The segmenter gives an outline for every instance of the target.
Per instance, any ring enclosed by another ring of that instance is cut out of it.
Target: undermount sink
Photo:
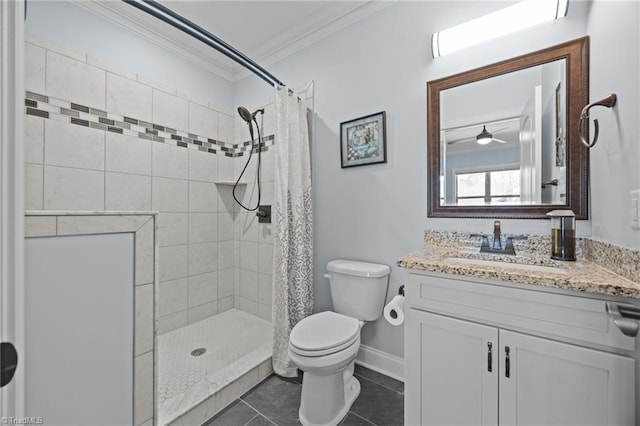
[[[513,258],[508,261],[498,260],[489,260],[476,258],[460,257],[449,257],[444,260],[451,262],[472,266],[505,268],[516,269],[533,272],[542,272],[560,274],[566,274],[567,270],[563,268],[560,263],[549,263],[549,266],[537,264],[539,259],[532,260],[523,258],[521,259]]]

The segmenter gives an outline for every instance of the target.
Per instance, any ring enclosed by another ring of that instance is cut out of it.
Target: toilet
[[[331,294],[334,310],[314,314],[302,320],[294,326],[290,334],[288,354],[293,363],[304,372],[299,418],[303,426],[335,426],[344,418],[360,392],[360,383],[353,375],[354,363],[360,344],[360,329],[369,321],[374,321],[381,316],[385,301],[390,268],[386,265],[342,259],[330,261],[327,265],[327,272],[324,276],[329,279]]]

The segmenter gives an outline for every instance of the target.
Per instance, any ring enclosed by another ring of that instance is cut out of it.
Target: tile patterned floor
[[[301,391],[301,378],[283,378],[273,375],[249,391],[216,416],[206,422],[203,426],[299,426],[298,413]],[[361,393],[340,425],[345,426],[402,426],[404,422],[404,383],[366,368],[356,365],[355,374],[361,384]]]

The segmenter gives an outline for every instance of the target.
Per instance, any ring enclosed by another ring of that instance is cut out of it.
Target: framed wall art
[[[341,167],[343,168],[380,163],[386,163],[386,111],[376,113],[340,123],[340,129]]]

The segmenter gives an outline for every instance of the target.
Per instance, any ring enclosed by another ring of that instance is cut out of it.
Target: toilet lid
[[[305,352],[321,352],[324,354],[331,352],[329,350],[334,348],[339,349],[343,346],[348,346],[359,337],[360,324],[357,319],[343,315],[330,311],[324,311],[310,316],[300,321],[292,330],[290,336],[290,344],[294,349],[298,349]]]

